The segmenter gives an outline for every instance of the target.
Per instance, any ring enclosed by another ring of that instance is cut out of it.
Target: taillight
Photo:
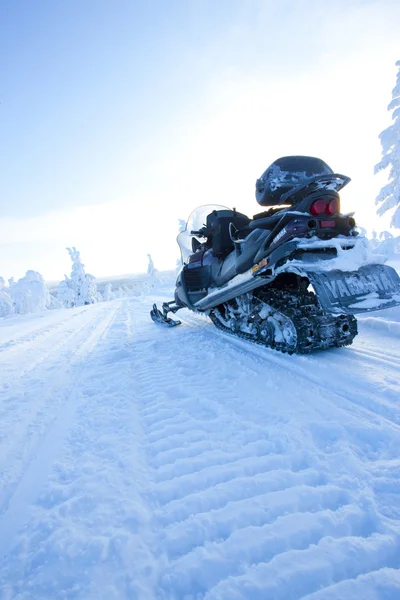
[[[321,199],[319,199],[312,203],[310,207],[310,213],[315,216],[317,216],[325,212],[326,208],[327,205],[325,200]]]
[[[339,202],[339,200],[337,199],[333,199],[327,204],[326,209],[326,213],[329,215],[333,215],[338,213],[340,209]]]

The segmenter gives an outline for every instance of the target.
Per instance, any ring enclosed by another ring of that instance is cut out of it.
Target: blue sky
[[[343,198],[344,208],[364,213],[359,220],[369,227],[384,228],[388,225],[375,218],[374,200],[382,180],[372,176],[373,166],[380,159],[379,132],[390,123],[386,109],[395,80],[395,61],[399,59],[400,4],[396,1],[289,0],[277,3],[266,0],[107,1],[101,0],[4,0],[0,6],[0,275],[20,277],[30,268],[40,271],[48,279],[62,278],[70,266],[65,246],[77,245],[89,271],[96,275],[109,275],[144,270],[148,251],[159,268],[173,267],[178,254],[175,239],[178,218],[185,218],[197,204],[217,202],[254,214],[258,209],[254,197],[254,181],[276,157],[293,153],[319,155],[338,171],[350,175],[353,181]]]

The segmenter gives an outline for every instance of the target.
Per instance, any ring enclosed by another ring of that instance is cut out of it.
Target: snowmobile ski
[[[168,311],[164,309],[164,304],[163,307],[163,313],[159,310],[156,304],[153,304],[153,308],[150,312],[150,316],[155,323],[165,325],[169,327],[173,327],[181,324],[181,321],[172,319],[172,318],[166,316]],[[166,304],[168,303],[163,303]]]

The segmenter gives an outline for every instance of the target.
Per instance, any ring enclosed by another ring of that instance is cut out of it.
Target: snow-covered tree
[[[380,240],[387,240],[393,238],[393,236],[390,232],[386,231],[382,231],[384,232],[380,232],[379,237]]]
[[[98,302],[101,298],[97,288],[95,276],[85,273],[84,265],[81,261],[80,254],[75,247],[67,248],[71,258],[72,262],[71,278],[68,278],[65,274],[65,279],[59,285],[57,291],[57,298],[62,302],[65,307],[81,306]]]
[[[112,300],[116,298],[116,294],[113,292],[111,283],[107,283],[104,289],[103,294],[103,299],[104,301],[108,301]]]
[[[72,280],[65,275],[65,279],[60,282],[57,288],[57,298],[62,304],[65,308],[71,308],[76,305],[76,295],[72,284]]]
[[[14,307],[11,298],[8,293],[8,291],[6,287],[4,278],[0,276],[0,317],[5,317],[10,315],[14,313]]]
[[[186,221],[182,219],[178,219],[178,235],[186,230],[187,221],[186,223]],[[180,270],[183,264],[181,253],[180,255],[176,261],[175,271],[177,274]]]
[[[14,311],[19,314],[33,313],[48,309],[57,308],[61,306],[50,293],[45,284],[43,277],[37,272],[32,270],[28,270],[25,276],[15,283],[12,281],[7,291],[12,301],[14,307]]]
[[[382,150],[382,159],[375,167],[375,173],[380,171],[389,167],[389,182],[381,190],[376,200],[376,204],[380,205],[376,212],[381,215],[390,210],[395,209],[391,221],[391,226],[395,228],[400,228],[400,61],[396,61],[396,65],[399,69],[397,76],[396,84],[392,92],[392,100],[388,106],[388,110],[392,111],[392,119],[394,123],[382,132],[379,137],[381,142]]]
[[[159,282],[159,276],[158,271],[155,267],[152,258],[150,254],[147,254],[148,259],[148,263],[147,276],[143,281],[141,287],[141,293],[146,293],[152,288],[156,286]]]
[[[153,276],[157,273],[157,269],[154,266],[154,264],[152,258],[150,254],[147,254],[148,260],[148,264],[147,273],[149,276]]]

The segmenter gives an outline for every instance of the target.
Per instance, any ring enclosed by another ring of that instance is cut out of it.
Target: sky
[[[373,169],[382,154],[378,134],[392,122],[387,108],[396,79],[395,61],[400,59],[400,3],[396,0],[178,0],[35,0],[3,0],[0,4],[0,273],[4,278],[23,276],[27,269],[37,270],[48,280],[59,280],[72,269],[66,247],[77,246],[88,271],[98,277],[145,271],[149,252],[159,270],[174,268],[179,253],[176,240],[179,219],[186,219],[196,206],[215,203],[235,207],[250,216],[260,211],[254,196],[255,179],[279,156],[298,154],[319,156],[335,170],[353,178],[342,194],[342,211],[356,211],[356,221],[368,229],[387,230],[389,219],[376,217],[374,201],[388,174],[373,175]]]

